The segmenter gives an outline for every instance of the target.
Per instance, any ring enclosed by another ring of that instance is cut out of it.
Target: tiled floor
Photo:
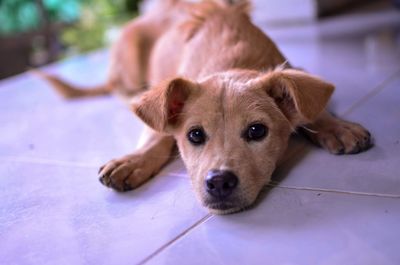
[[[361,123],[371,130],[375,138],[375,147],[366,153],[348,156],[332,156],[297,137],[284,163],[276,172],[271,186],[265,189],[256,207],[242,213],[225,216],[212,216],[197,203],[182,164],[179,159],[165,168],[161,174],[137,190],[122,194],[113,192],[100,185],[97,180],[97,167],[108,159],[128,153],[134,148],[142,125],[117,98],[108,97],[67,102],[61,99],[42,82],[27,74],[0,81],[0,264],[292,264],[400,264],[400,105],[400,14],[390,10],[381,13],[348,15],[327,20],[315,25],[307,25],[289,28],[266,28],[292,63],[324,77],[338,86],[331,107],[338,114]],[[102,51],[89,55],[70,59],[48,68],[78,83],[92,84],[104,81],[107,63],[107,53]],[[262,20],[255,20],[263,27]]]

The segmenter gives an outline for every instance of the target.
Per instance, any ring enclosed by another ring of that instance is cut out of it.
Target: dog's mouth
[[[217,210],[221,210],[223,211],[228,210],[235,207],[232,203],[220,202],[214,202],[216,203],[207,204],[206,206],[211,209]]]
[[[243,204],[239,202],[236,200],[207,200],[204,202],[204,206],[208,208],[210,212],[217,214],[228,214],[238,212],[243,210],[244,208]]]

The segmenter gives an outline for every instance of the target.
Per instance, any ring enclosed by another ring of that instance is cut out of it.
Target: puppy
[[[201,203],[213,213],[224,214],[240,211],[252,205],[263,186],[269,182],[271,175],[285,152],[290,135],[298,128],[306,126],[305,134],[314,142],[334,154],[352,154],[367,150],[371,145],[371,135],[360,125],[337,118],[328,113],[325,108],[334,89],[333,85],[317,77],[300,70],[293,69],[272,41],[249,20],[249,2],[241,1],[231,5],[221,1],[204,1],[196,3],[174,0],[162,1],[150,12],[136,19],[128,24],[113,49],[110,74],[107,84],[87,90],[73,86],[56,77],[43,73],[39,74],[52,83],[56,89],[68,98],[98,95],[114,92],[132,101],[131,108],[148,127],[144,133],[138,148],[134,153],[110,161],[100,168],[100,180],[104,185],[119,191],[131,190],[141,185],[159,172],[170,159],[176,144],[187,169],[196,195]]]

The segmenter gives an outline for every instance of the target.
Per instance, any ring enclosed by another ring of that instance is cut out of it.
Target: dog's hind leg
[[[151,29],[147,30],[149,22],[147,22],[148,18],[138,18],[127,25],[114,45],[111,52],[111,61],[109,79],[111,84],[115,87],[115,91],[119,94],[123,96],[131,97],[141,92],[146,88],[147,82],[148,63],[151,50],[156,39],[151,34]]]
[[[66,98],[75,98],[95,96],[108,94],[114,92],[127,98],[135,96],[147,88],[148,79],[149,61],[153,47],[159,38],[170,26],[171,21],[166,19],[165,8],[161,7],[152,11],[129,22],[123,29],[120,36],[113,46],[111,52],[109,74],[107,82],[105,84],[93,87],[81,87],[70,83],[55,75],[42,72],[39,70],[32,70],[33,73],[50,83],[55,89],[59,93]]]
[[[168,135],[158,133],[149,128],[146,128],[143,133],[143,139],[137,151],[117,159],[113,159],[101,167],[99,171],[100,182],[106,186],[110,187],[118,191],[125,191],[133,189],[139,186],[158,173],[165,164],[170,161],[175,145],[175,141],[173,137]]]
[[[111,52],[109,74],[107,82],[105,84],[94,87],[87,88],[78,86],[71,83],[58,76],[37,70],[30,71],[37,76],[45,80],[61,95],[68,99],[95,96],[108,94],[115,92],[124,97],[129,98],[141,92],[146,88],[147,78],[148,63],[152,47],[157,38],[157,35],[152,28],[153,20],[149,16],[138,18],[129,23],[123,30],[119,38],[114,45]]]
[[[374,144],[370,133],[362,126],[358,124],[335,117],[325,110],[314,123],[304,126],[302,130],[311,141],[334,154],[355,154],[367,150]]]
[[[173,1],[166,2],[158,4],[150,11],[127,24],[112,49],[111,60],[110,74],[109,78],[110,82],[114,86],[117,93],[130,98],[142,92],[148,88],[150,72],[149,66],[154,47],[160,38],[175,22],[174,15],[175,9]]]

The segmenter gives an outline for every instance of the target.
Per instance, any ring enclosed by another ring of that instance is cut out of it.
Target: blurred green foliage
[[[137,12],[137,5],[138,1],[130,0],[81,0],[80,19],[71,27],[64,30],[62,37],[63,42],[74,49],[75,48],[79,52],[84,52],[104,46],[106,39],[105,35],[107,30],[117,27],[119,27],[124,23],[134,17]]]
[[[34,0],[0,0],[0,35],[8,35],[38,29],[43,23],[43,17],[36,1]],[[80,0],[42,0],[43,6],[48,15],[50,22],[57,22],[70,23],[75,21],[79,18],[80,12]]]
[[[78,52],[84,52],[98,48],[103,46],[106,42],[105,33],[111,28],[117,27],[133,17],[137,12],[137,8],[139,0],[41,0],[50,23],[60,23],[69,25],[62,30],[60,37],[63,43],[70,50]],[[0,35],[6,36],[38,29],[43,26],[44,20],[37,0],[0,0]]]

